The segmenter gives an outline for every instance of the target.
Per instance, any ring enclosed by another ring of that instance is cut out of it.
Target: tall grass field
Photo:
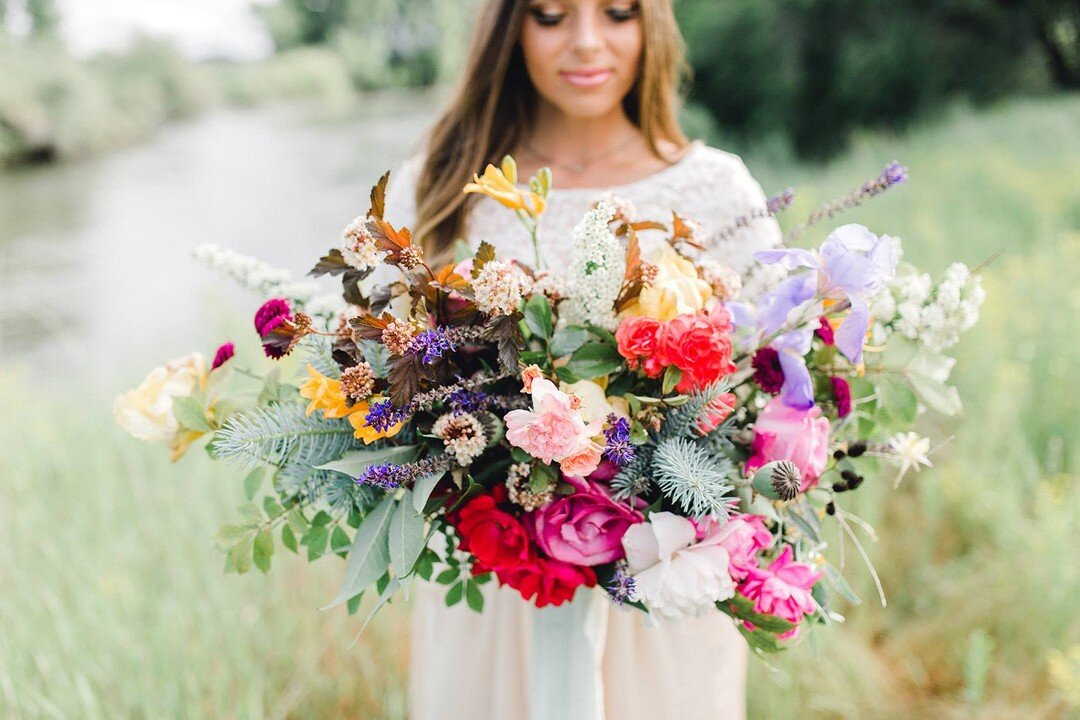
[[[1001,720],[1080,717],[1080,381],[1080,95],[1016,102],[985,112],[958,110],[940,122],[899,138],[872,134],[860,137],[848,154],[827,166],[802,166],[760,154],[745,158],[768,192],[791,185],[801,192],[789,222],[872,175],[893,158],[910,167],[911,181],[844,218],[902,238],[906,256],[937,275],[954,259],[976,266],[1000,252],[984,272],[987,297],[981,322],[958,346],[956,380],[967,409],[959,422],[924,415],[925,433],[949,441],[933,454],[934,467],[904,480],[896,491],[885,477],[860,492],[849,509],[873,523],[881,540],[867,545],[890,601],[884,610],[856,553],[847,547],[847,575],[864,601],[844,609],[848,622],[812,636],[782,655],[751,660],[750,717],[756,720],[831,720],[927,718]],[[396,601],[352,644],[363,618],[318,608],[333,596],[344,562],[330,555],[311,565],[279,547],[270,574],[223,575],[224,558],[210,539],[243,500],[240,471],[212,464],[197,450],[173,466],[163,450],[126,437],[112,425],[111,398],[121,387],[96,387],[79,375],[76,357],[70,381],[45,383],[30,367],[0,367],[0,718],[404,718],[409,643],[407,605]],[[132,383],[150,368],[130,368]]]

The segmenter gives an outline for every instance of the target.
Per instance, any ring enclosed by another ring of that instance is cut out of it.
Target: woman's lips
[[[583,69],[585,70],[563,71],[559,73],[562,78],[570,84],[582,88],[591,88],[596,87],[604,83],[613,75],[613,71],[609,69]]]

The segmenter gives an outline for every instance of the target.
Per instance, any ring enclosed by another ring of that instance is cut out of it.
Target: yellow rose
[[[182,431],[173,413],[173,399],[177,397],[187,397],[204,388],[208,377],[208,367],[205,357],[198,352],[169,361],[163,366],[154,369],[137,388],[124,393],[115,399],[113,409],[116,421],[121,428],[139,440],[165,443],[172,451],[172,460],[178,459],[192,442],[203,433],[190,430]]]
[[[628,316],[642,316],[662,321],[667,321],[679,315],[701,312],[713,292],[709,283],[699,277],[698,271],[692,262],[679,254],[668,243],[663,243],[648,260],[658,268],[654,282],[642,289],[636,302],[630,304],[622,314]]]
[[[366,401],[359,402],[352,406],[351,411],[347,417],[354,430],[354,437],[363,440],[365,444],[369,444],[379,439],[391,437],[397,434],[404,425],[401,421],[382,433],[367,424],[366,417],[369,410],[369,403],[374,404],[384,399],[379,395],[373,395]]]
[[[299,387],[299,393],[302,398],[311,400],[305,412],[308,417],[317,409],[322,410],[324,417],[330,419],[341,418],[349,415],[352,410],[347,404],[341,388],[341,382],[328,377],[322,374],[309,364],[306,369],[310,377]]]
[[[504,161],[504,169],[500,169],[490,164],[486,168],[483,176],[474,176],[474,181],[465,185],[463,189],[464,193],[477,193],[485,195],[497,201],[506,207],[515,210],[522,210],[534,218],[542,214],[546,206],[546,202],[542,196],[530,190],[523,190],[515,185],[516,167],[512,167]],[[508,171],[515,178],[509,179],[504,171]]]

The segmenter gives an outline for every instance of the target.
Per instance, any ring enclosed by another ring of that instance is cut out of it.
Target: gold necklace
[[[553,165],[561,168],[574,175],[580,175],[598,161],[615,154],[627,148],[638,137],[634,132],[623,142],[611,149],[582,158],[575,162],[563,162],[540,152],[527,140],[523,142],[524,148],[532,155],[542,163],[549,166]]]

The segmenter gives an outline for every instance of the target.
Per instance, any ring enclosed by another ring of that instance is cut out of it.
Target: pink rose
[[[561,462],[565,459],[573,457],[572,465],[578,468],[586,467],[587,461],[592,455],[592,450],[587,444],[590,438],[599,433],[599,424],[586,425],[578,412],[573,409],[570,397],[556,388],[552,382],[544,378],[537,378],[531,382],[533,402],[533,410],[512,410],[504,417],[507,428],[506,439],[513,445],[522,449],[546,463]],[[597,452],[596,460],[589,472],[595,468],[600,458]]]
[[[664,324],[657,320],[647,317],[639,316],[624,319],[617,329],[615,335],[619,354],[628,361],[628,366],[632,369],[637,369],[640,364],[647,377],[657,377],[664,371],[664,364],[659,354],[659,336]]]
[[[754,612],[776,616],[793,623],[799,623],[805,615],[813,613],[816,605],[810,590],[824,573],[814,573],[811,567],[802,563],[792,562],[792,549],[787,545],[779,556],[765,569],[755,567],[749,569],[747,577],[739,587],[739,592],[755,602]],[[798,630],[797,626],[779,637],[785,638],[794,636]]]
[[[702,389],[735,370],[735,366],[731,359],[732,352],[730,314],[721,306],[717,306],[707,313],[678,315],[663,326],[659,336],[661,362],[678,367],[682,372],[682,377],[676,388],[681,393]]]
[[[603,447],[590,438],[585,438],[580,448],[559,461],[560,467],[563,473],[577,477],[585,477],[597,470],[602,458]]]
[[[746,465],[747,474],[773,461],[788,460],[799,468],[803,479],[801,490],[805,491],[814,485],[824,469],[829,457],[828,450],[830,424],[827,418],[821,417],[823,411],[815,405],[806,410],[785,405],[780,398],[772,398],[758,417],[754,425],[754,437],[751,456]]]
[[[551,558],[576,565],[593,566],[617,560],[625,556],[621,540],[629,527],[644,520],[643,516],[626,505],[614,501],[599,484],[564,475],[565,480],[575,487],[575,493],[557,499],[532,513],[532,528],[538,547]]]
[[[731,517],[726,524],[722,525],[715,533],[719,540],[719,544],[727,550],[729,558],[729,572],[734,580],[743,580],[752,568],[758,568],[757,555],[760,550],[773,546],[774,537],[765,526],[763,517],[758,515],[740,514]]]

